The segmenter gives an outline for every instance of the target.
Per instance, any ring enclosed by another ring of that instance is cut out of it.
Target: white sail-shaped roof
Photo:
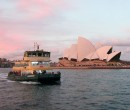
[[[91,60],[94,59],[99,59],[99,57],[97,53],[95,51],[91,58]]]
[[[90,60],[96,59],[99,59],[99,57],[96,52],[93,52],[89,54],[84,58]]]
[[[119,55],[119,58],[121,53],[120,51],[118,52],[114,52],[108,55],[107,60],[108,62],[113,58],[118,55]],[[119,59],[118,58],[118,60],[119,60]]]
[[[90,41],[82,37],[79,37],[78,40],[78,44],[77,48],[78,52],[78,61],[82,61],[87,55],[95,51],[95,47],[94,46]]]
[[[97,50],[96,52],[99,57],[100,60],[103,60],[107,58],[108,54],[108,53],[112,48],[112,46],[104,46],[98,49]]]
[[[77,61],[77,44],[72,44],[70,49],[69,52],[69,59],[71,60],[72,59],[76,59]]]
[[[69,58],[69,48],[66,48],[64,51],[63,57]]]
[[[112,46],[104,46],[100,48],[99,47],[96,51],[96,49],[92,43],[88,40],[86,38],[80,37],[79,36],[77,44],[72,44],[70,48],[65,49],[63,57],[65,58],[65,57],[69,59],[70,60],[74,59],[74,60],[76,59],[78,61],[82,61],[84,59],[92,60],[96,59],[110,61],[118,59],[117,60],[120,58],[121,52],[113,52],[112,54]]]
[[[84,58],[87,59],[91,60],[92,55],[93,57],[94,52],[93,52],[89,54]]]

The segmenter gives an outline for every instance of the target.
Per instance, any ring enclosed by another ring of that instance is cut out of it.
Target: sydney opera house
[[[113,51],[113,47],[111,46],[103,46],[99,48],[96,48],[88,39],[81,37],[79,37],[77,42],[76,44],[72,44],[70,48],[65,49],[63,56],[64,57],[59,58],[59,66],[80,66],[97,65],[107,65],[112,63],[110,62],[118,62],[120,60],[121,52],[119,51]]]

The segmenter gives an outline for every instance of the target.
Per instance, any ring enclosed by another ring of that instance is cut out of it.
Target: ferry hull
[[[8,79],[14,81],[28,81],[39,82],[43,84],[46,83],[44,84],[49,83],[51,83],[49,84],[54,83],[60,82],[60,79],[61,75],[59,74],[37,74],[39,75],[34,75],[20,76],[12,75],[8,75]]]
[[[53,83],[57,83],[60,82],[60,75],[53,75],[55,76],[46,77],[42,76],[44,77],[39,77],[38,80],[38,82],[45,84],[43,83],[49,83],[49,84]]]

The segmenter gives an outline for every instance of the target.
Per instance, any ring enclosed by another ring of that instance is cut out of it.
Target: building
[[[114,62],[112,61],[116,62],[120,60],[121,52],[119,51],[115,52],[114,50],[113,52],[113,47],[111,46],[103,46],[97,49],[95,47],[88,39],[81,37],[79,37],[77,43],[78,44],[72,44],[70,48],[66,48],[64,52],[64,54],[62,58],[59,58],[59,61],[61,65],[69,66],[76,65],[79,63],[80,63],[86,62],[87,65],[88,61],[90,65],[90,61],[93,65],[92,61],[95,62],[93,61],[106,62],[104,63],[110,62]],[[73,63],[76,62],[78,63]]]
[[[5,58],[0,58],[0,68],[10,68],[14,65],[13,61],[11,61]]]

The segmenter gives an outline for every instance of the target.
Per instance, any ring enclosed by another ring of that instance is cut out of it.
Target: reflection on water
[[[1,72],[0,77],[0,102],[1,100],[0,106],[0,110],[44,110],[42,109],[49,110],[57,110],[55,109],[62,110],[119,110],[123,109],[126,110],[130,108],[130,74],[130,70],[119,70],[121,69],[115,70],[69,70],[65,69],[67,70],[60,70],[62,74],[61,79],[61,84],[59,85],[43,85],[35,83],[31,84],[30,82],[21,82],[23,83],[15,82],[11,82],[5,78],[7,78],[7,73]]]

